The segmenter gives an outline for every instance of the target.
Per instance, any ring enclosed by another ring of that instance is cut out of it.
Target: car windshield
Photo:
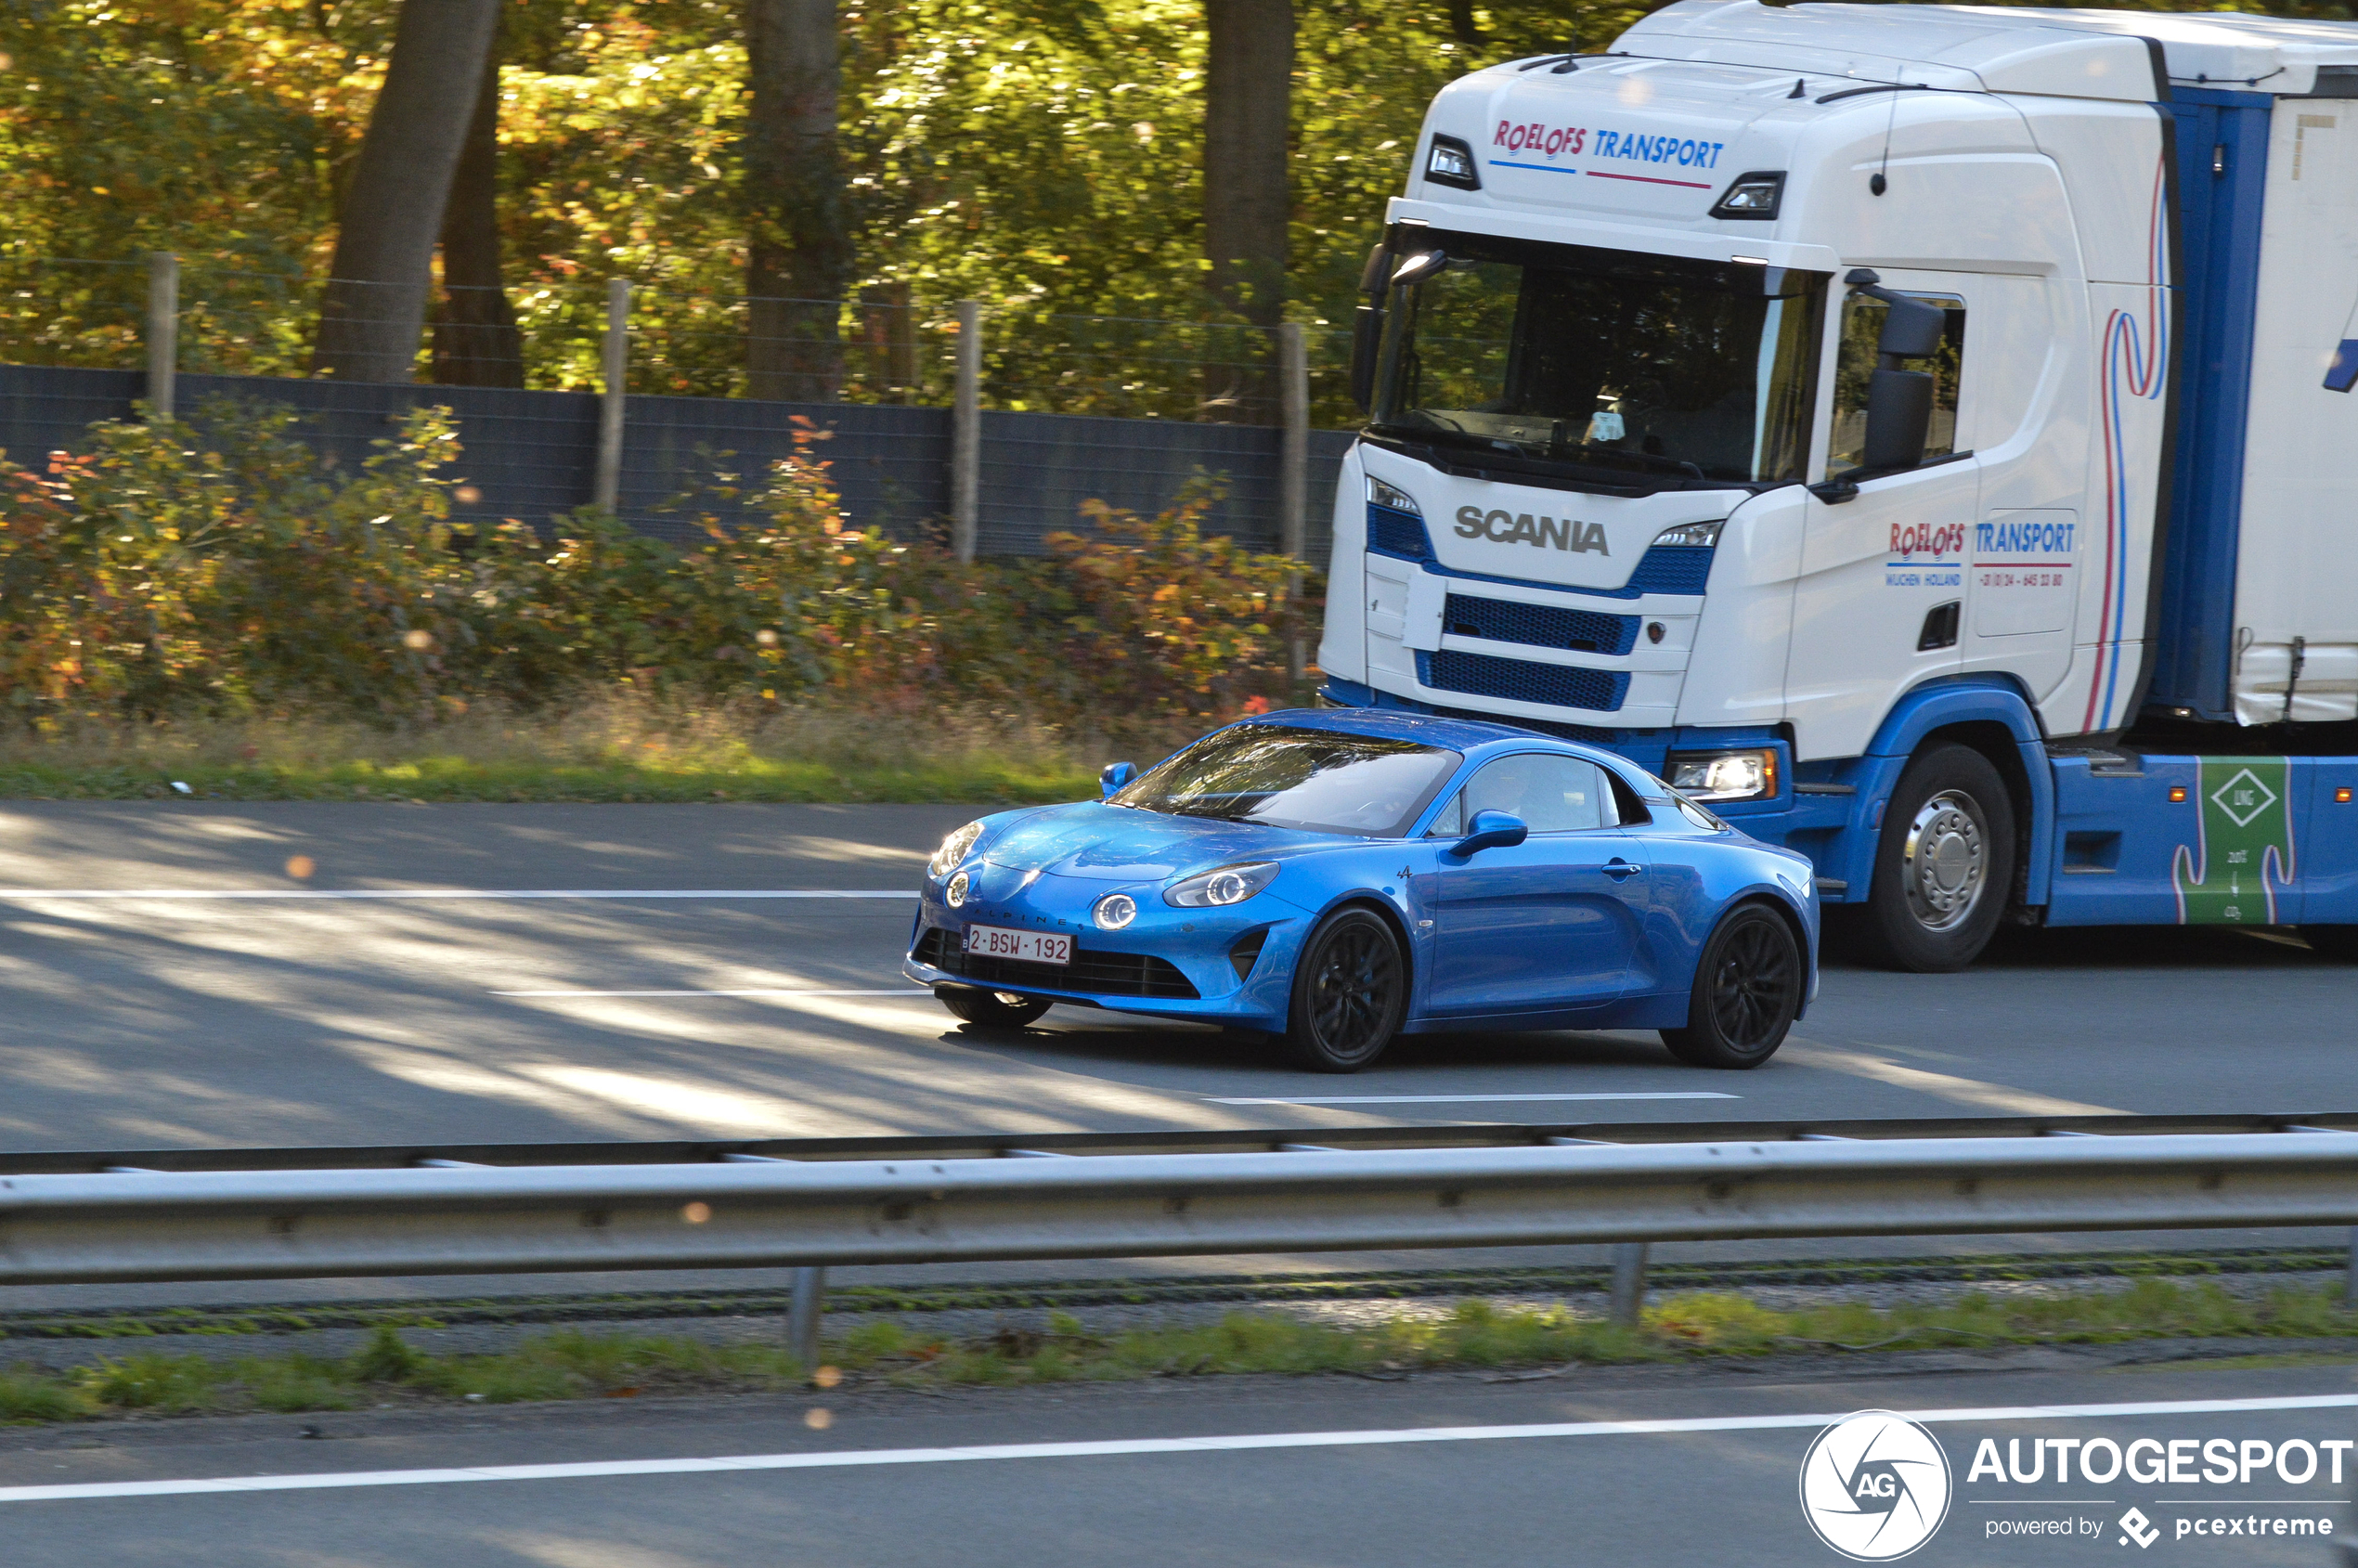
[[[1461,761],[1456,752],[1404,741],[1276,724],[1245,724],[1217,732],[1169,758],[1111,797],[1111,804],[1158,812],[1258,823],[1289,829],[1377,837],[1401,837]]]
[[[1433,231],[1420,234],[1401,254],[1438,252],[1448,259],[1437,271],[1392,290],[1371,432],[1409,441],[1498,453],[1516,460],[1611,471],[1614,482],[1691,487],[1702,483],[1782,484],[1803,477],[1826,275],[1754,266],[1695,262],[1631,253]]]

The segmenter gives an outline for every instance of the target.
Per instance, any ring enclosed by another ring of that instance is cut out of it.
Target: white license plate
[[[965,932],[965,952],[969,954],[1050,965],[1068,965],[1071,960],[1072,940],[1070,936],[973,925]]]

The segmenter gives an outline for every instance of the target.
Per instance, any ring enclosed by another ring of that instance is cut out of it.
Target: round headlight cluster
[[[1206,879],[1204,888],[1207,903],[1215,906],[1224,906],[1242,901],[1251,894],[1252,888],[1245,877],[1234,871],[1223,871]]]
[[[927,869],[932,875],[942,876],[949,875],[969,852],[982,833],[984,823],[978,821],[967,823],[947,836],[929,861]]]
[[[1102,898],[1094,908],[1095,923],[1101,928],[1112,930],[1125,927],[1136,918],[1137,906],[1131,895],[1116,893]]]
[[[970,888],[970,878],[966,872],[961,871],[952,877],[945,889],[944,896],[947,903],[953,908],[963,906]]]
[[[1276,862],[1247,862],[1214,869],[1172,885],[1164,893],[1165,902],[1182,908],[1224,907],[1243,902],[1265,888],[1276,878],[1280,866]]]

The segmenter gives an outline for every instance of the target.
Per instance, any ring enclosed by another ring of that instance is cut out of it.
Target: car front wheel
[[[1295,970],[1287,1052],[1297,1066],[1322,1072],[1353,1072],[1368,1066],[1383,1052],[1406,1017],[1409,974],[1401,947],[1386,921],[1366,909],[1347,908],[1329,916],[1311,934]]]
[[[1805,994],[1806,968],[1801,949],[1787,923],[1767,908],[1753,904],[1740,907],[1723,920],[1707,943],[1693,986],[1687,1026],[1660,1031],[1666,1047],[1679,1059],[1692,1066],[1737,1069],[1756,1068],[1768,1060],[1781,1043],[1799,1011]]]

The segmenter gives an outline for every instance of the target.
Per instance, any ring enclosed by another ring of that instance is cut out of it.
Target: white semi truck
[[[1369,421],[1342,466],[1321,661],[1328,701],[1482,717],[1600,744],[1664,775],[1749,834],[1807,852],[1822,891],[1895,965],[1934,971],[1969,964],[2001,922],[2296,925],[2321,952],[2358,953],[2358,26],[2213,14],[1678,0],[1595,54],[1523,59],[1466,75],[1437,96],[1366,279],[1353,376]]]

